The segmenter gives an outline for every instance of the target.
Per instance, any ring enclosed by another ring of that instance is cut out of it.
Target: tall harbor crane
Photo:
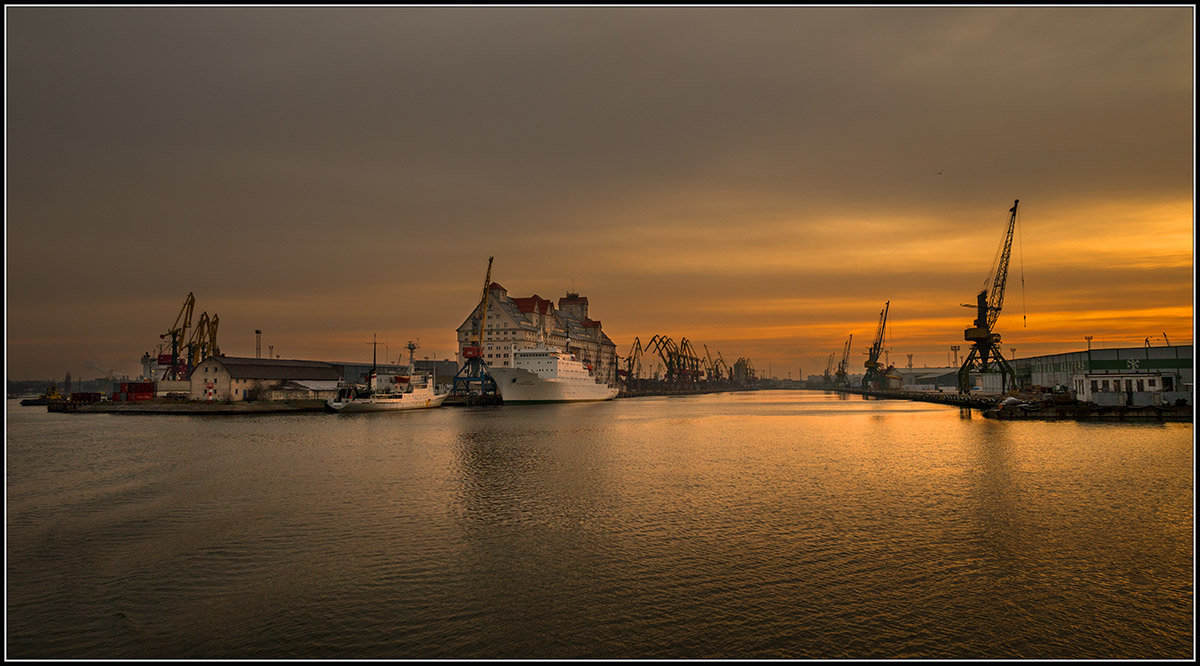
[[[834,385],[834,375],[835,357],[836,353],[832,352],[829,355],[826,367],[823,374],[823,385],[827,387]]]
[[[170,380],[180,380],[186,378],[187,370],[183,367],[186,361],[181,354],[183,345],[187,337],[187,332],[191,325],[195,299],[193,293],[189,292],[178,316],[174,323],[166,333],[160,335],[160,339],[170,338],[170,354],[159,354],[158,364],[169,366],[161,379]]]
[[[639,338],[636,336],[630,352],[625,359],[625,368],[618,371],[618,375],[624,378],[624,382],[627,389],[637,390],[641,390],[641,382],[642,360],[643,348]]]
[[[1006,284],[1019,200],[1015,200],[1007,224],[1006,232],[995,262],[984,282],[984,289],[977,294],[977,303],[973,306],[964,303],[963,307],[976,307],[977,315],[973,326],[964,330],[964,339],[972,344],[968,354],[958,373],[959,393],[968,393],[971,388],[970,373],[999,373],[1001,377],[1001,392],[1006,391],[1014,383],[1015,374],[1011,366],[1001,355],[1000,334],[995,332],[995,326],[1001,311]]]
[[[877,390],[886,387],[886,371],[883,364],[878,361],[882,351],[886,326],[886,322],[890,301],[887,301],[881,313],[877,331],[872,345],[867,353],[868,357],[864,364],[865,372],[862,384],[862,389]]]
[[[471,344],[463,347],[464,365],[453,378],[452,395],[471,398],[475,395],[493,397],[498,395],[496,384],[489,372],[487,364],[483,359],[483,342],[487,319],[489,288],[494,257],[489,257],[488,266],[476,315],[472,316],[472,332],[469,340]]]
[[[845,388],[849,387],[849,380],[847,371],[850,351],[853,334],[851,334],[848,339],[844,347],[842,357],[837,366],[834,383],[835,387]]]
[[[665,375],[664,379],[668,385],[675,386],[680,383],[683,376],[683,366],[679,349],[670,336],[654,335],[646,345],[645,351],[658,354],[665,368]]]
[[[210,320],[207,312],[202,312],[185,347],[186,349],[187,372],[189,376],[192,370],[207,357],[209,348]]]

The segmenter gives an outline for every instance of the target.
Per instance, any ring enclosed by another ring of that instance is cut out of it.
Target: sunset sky
[[[1194,324],[1194,8],[1166,7],[518,8],[6,8],[6,374],[11,380],[137,374],[140,355],[154,349],[192,291],[197,309],[220,316],[219,344],[226,355],[255,355],[255,328],[282,358],[370,362],[373,333],[398,357],[405,341],[420,338],[418,357],[455,358],[455,332],[479,299],[489,256],[495,257],[492,277],[516,296],[562,297],[574,285],[624,356],[634,339],[661,334],[752,361],[762,374],[818,374],[853,332],[852,370],[860,365],[887,300],[892,364],[943,366],[975,315],[969,310],[994,261],[1014,198],[1022,202],[999,332],[1018,357],[1103,346],[1191,344]]]

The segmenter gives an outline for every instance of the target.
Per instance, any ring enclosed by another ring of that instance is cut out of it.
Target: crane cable
[[[1027,328],[1027,314],[1025,296],[1025,289],[1023,263],[1023,237],[1021,230],[1020,220],[1018,216],[1017,223],[1017,232],[1020,257],[1021,275],[1022,297],[1023,321],[1023,328]]]

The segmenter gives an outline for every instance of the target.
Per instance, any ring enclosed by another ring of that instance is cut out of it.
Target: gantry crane
[[[1001,337],[994,329],[1002,308],[1019,200],[1015,200],[1010,212],[1005,235],[996,261],[984,282],[984,289],[977,294],[977,302],[974,306],[964,304],[964,307],[975,307],[978,312],[973,326],[964,330],[964,339],[972,344],[966,359],[958,371],[959,393],[968,393],[971,388],[970,373],[997,373],[1001,374],[1001,392],[1008,390],[1016,376],[1008,361],[1003,358],[1000,345]]]
[[[835,387],[844,388],[849,387],[849,380],[847,371],[850,351],[853,334],[851,334],[844,347],[842,357],[837,367],[834,382]]]
[[[864,364],[865,372],[862,384],[862,389],[873,390],[879,390],[886,387],[886,375],[887,371],[879,360],[882,350],[886,326],[886,322],[890,301],[887,301],[881,313],[877,331],[872,346],[867,353],[868,357]]]
[[[486,326],[493,257],[489,257],[487,270],[477,311],[477,316],[472,316],[472,332],[468,340],[470,344],[463,347],[464,364],[453,379],[452,395],[469,397],[476,395],[493,397],[498,394],[496,385],[483,358],[483,342]]]

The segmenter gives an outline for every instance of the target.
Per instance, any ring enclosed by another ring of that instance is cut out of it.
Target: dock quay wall
[[[904,391],[898,390],[880,391],[850,388],[829,388],[824,390],[840,393],[861,395],[879,399],[887,399],[919,401],[973,408],[982,410],[992,408],[1005,397],[1000,395],[988,396],[975,396],[953,393],[943,393],[923,391]]]
[[[627,398],[653,396],[700,395],[707,394],[749,391],[758,390],[757,388],[751,387],[738,387],[734,388],[727,387],[723,388],[672,389],[655,389],[633,390],[621,389],[616,398]]]
[[[174,415],[245,415],[306,412],[320,412],[325,410],[325,400],[306,400],[247,402],[243,401],[221,402],[166,400],[159,399],[135,402],[100,402],[82,405],[77,407],[54,410],[74,413],[147,414]]]

